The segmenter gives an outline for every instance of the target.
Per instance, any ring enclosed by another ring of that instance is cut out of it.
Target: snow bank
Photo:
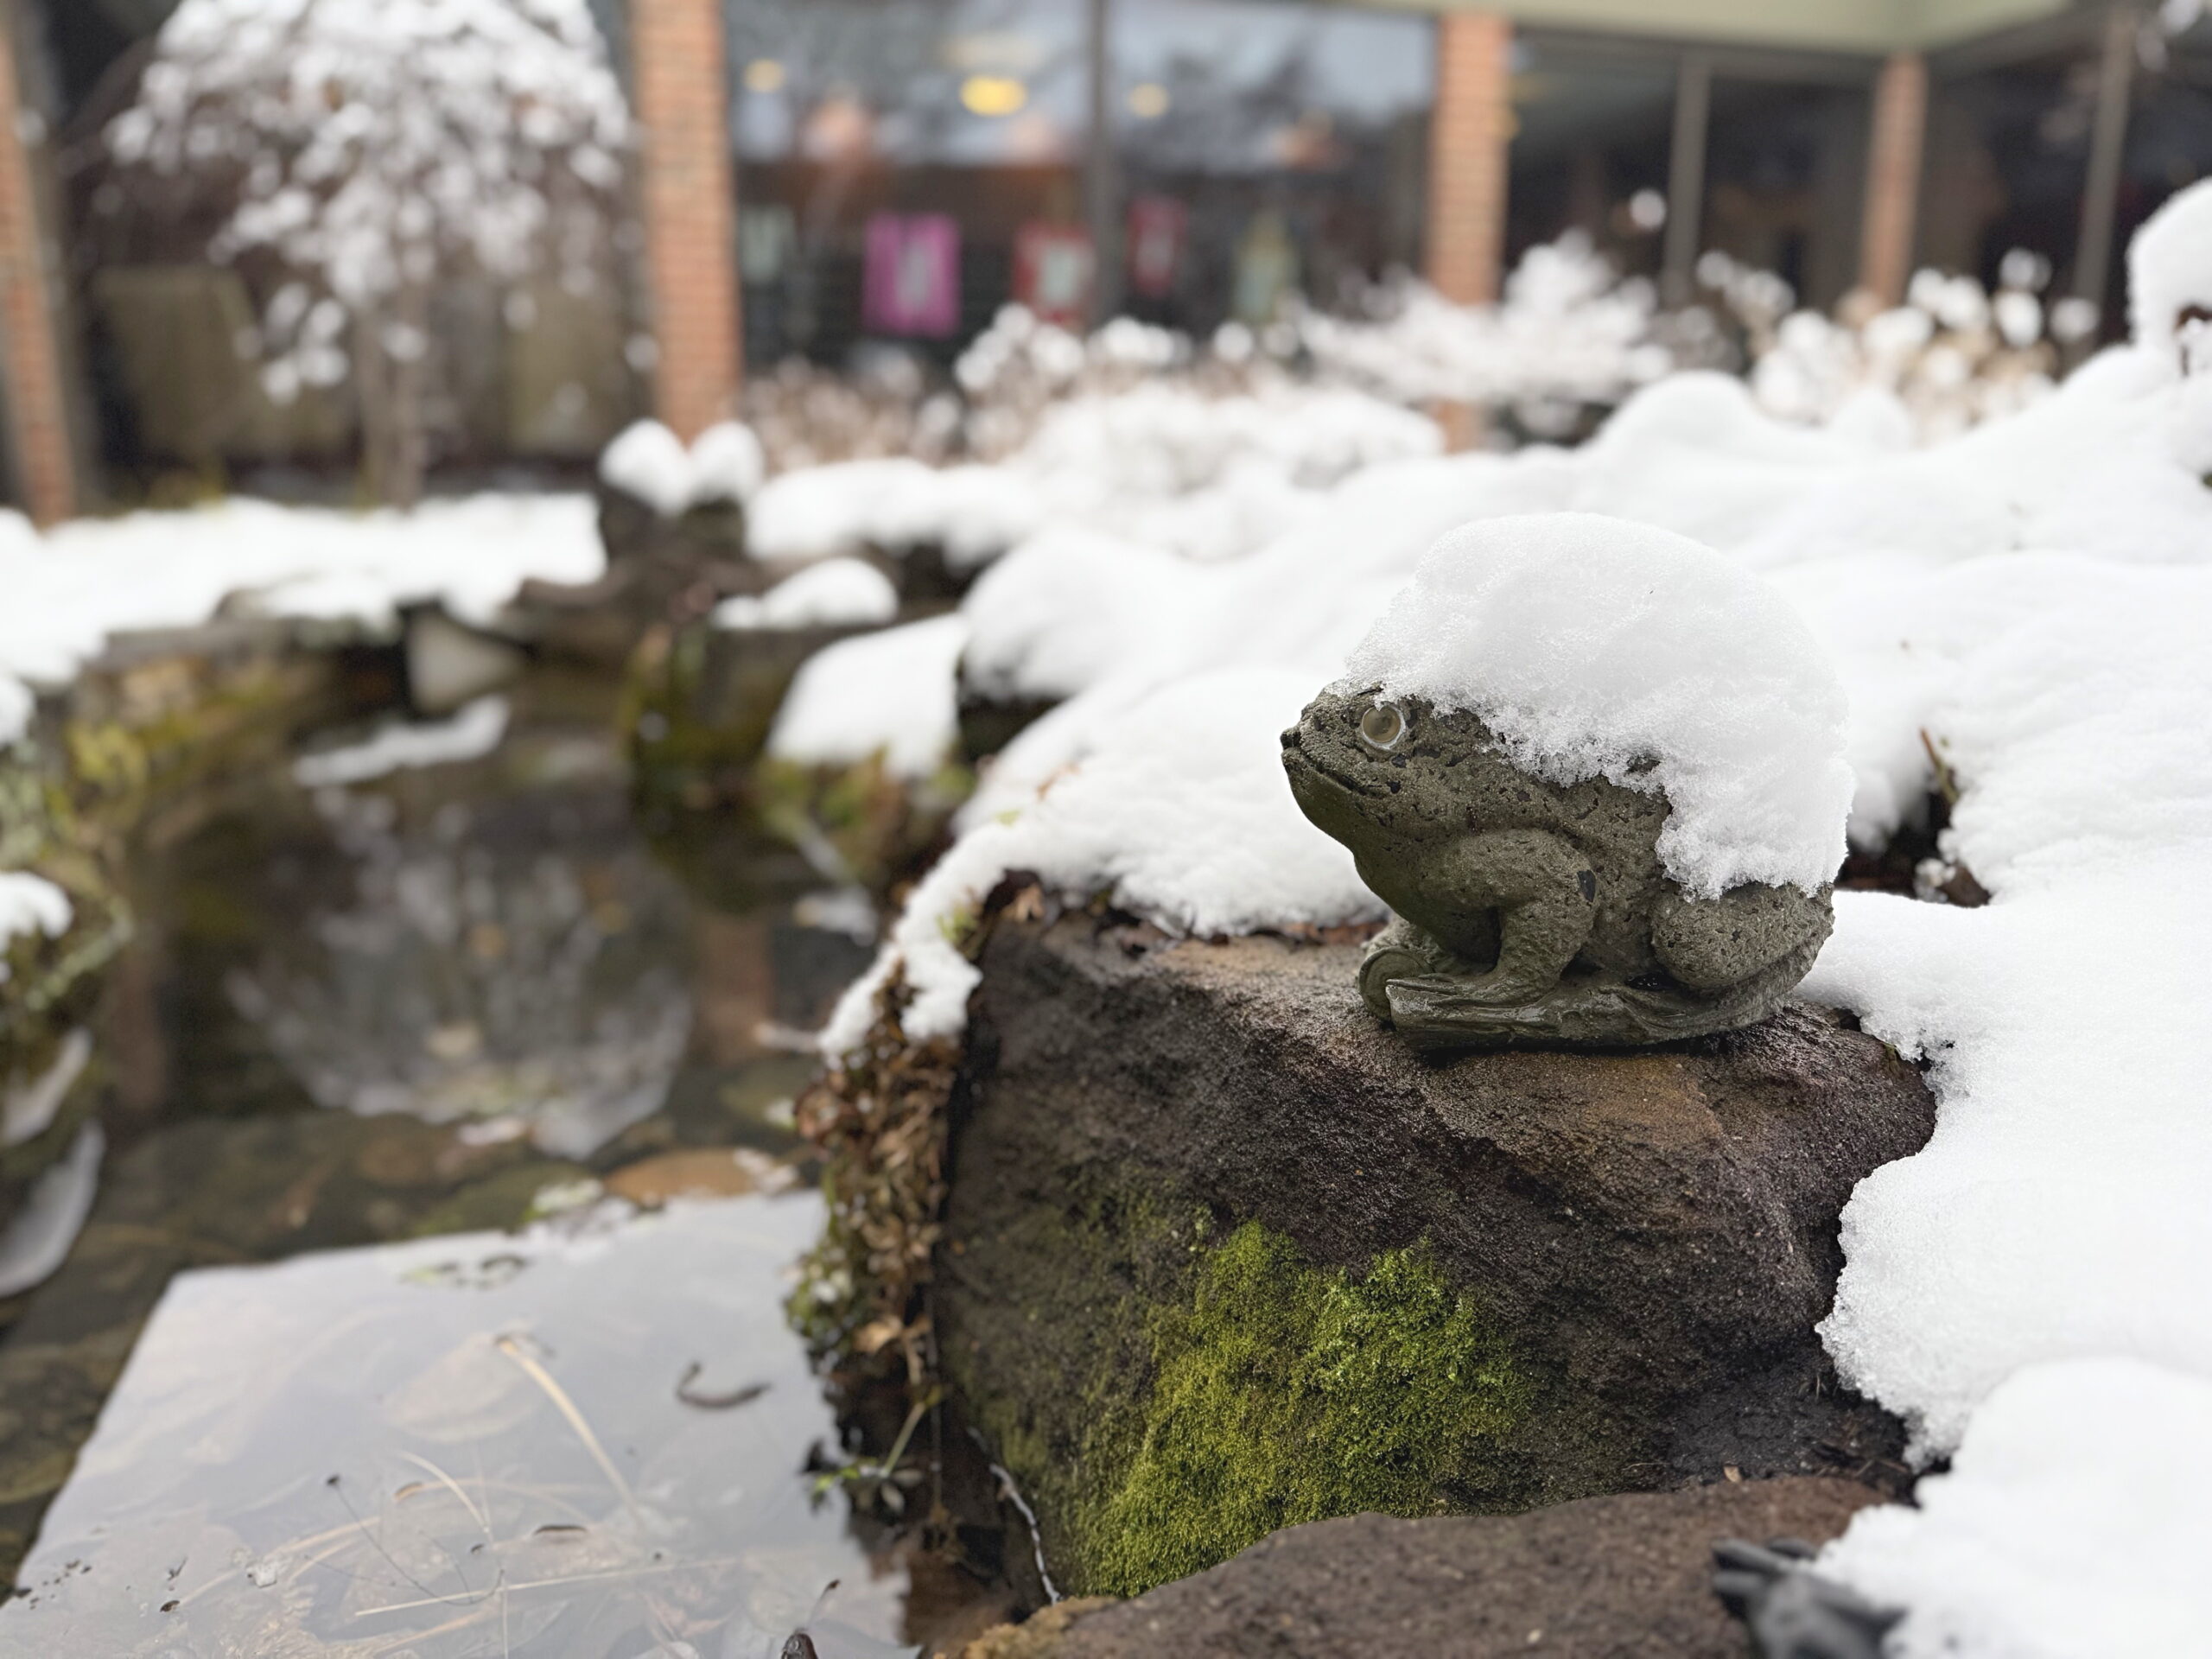
[[[443,721],[387,721],[372,737],[358,744],[301,757],[293,766],[294,779],[304,787],[315,788],[364,783],[403,770],[468,761],[482,758],[497,747],[506,730],[510,711],[505,697],[494,695],[475,700]]]
[[[1977,1414],[1948,1472],[1921,1481],[1915,1505],[1866,1509],[1821,1556],[1821,1569],[1846,1578],[1878,1600],[1910,1611],[1883,1650],[1896,1659],[2088,1659],[2093,1656],[2202,1653],[2206,1639],[2205,1565],[2212,1557],[2212,1382],[2135,1361],[2109,1358],[2033,1367],[2000,1385]]]
[[[439,600],[459,619],[488,626],[526,579],[586,583],[603,573],[605,560],[587,496],[493,494],[426,504],[410,512],[350,512],[281,506],[239,497],[202,510],[72,521],[40,537],[11,515],[0,522],[0,588],[11,601],[0,613],[0,672],[37,684],[65,685],[113,631],[195,626],[207,620],[227,596],[243,594],[264,614],[391,624],[400,605]]]
[[[67,894],[49,880],[28,872],[0,872],[0,955],[3,955],[16,938],[39,935],[53,939],[68,931],[73,918],[73,906]],[[4,982],[10,972],[4,961],[0,959],[0,982]]]
[[[760,596],[738,595],[722,601],[711,614],[713,626],[734,631],[879,625],[893,620],[899,609],[898,592],[879,569],[861,559],[842,557],[825,560],[790,576]]]
[[[956,613],[839,642],[809,658],[787,693],[769,736],[769,754],[810,766],[849,766],[880,753],[891,773],[906,779],[926,779],[947,762],[958,740],[956,669],[967,634],[965,620]]]
[[[1208,578],[1200,566],[1152,546],[1074,527],[1042,532],[1009,553],[983,574],[963,606],[971,632],[962,672],[968,688],[983,696],[1006,700],[1058,699],[1083,691],[1154,645],[1185,621]]]
[[[1347,664],[1343,690],[1368,688],[1481,716],[1524,769],[1563,785],[1600,776],[1630,789],[1663,789],[1672,807],[1657,847],[1664,869],[1689,893],[1711,897],[1745,881],[1818,890],[1840,868],[1853,780],[1843,758],[1847,702],[1833,670],[1796,611],[1772,589],[1709,548],[1667,531],[1581,512],[1494,518],[1471,524],[1440,543]]]
[[[1075,398],[1051,409],[1027,444],[1001,465],[932,468],[906,458],[849,461],[785,474],[766,484],[753,505],[749,543],[762,559],[812,560],[873,547],[897,554],[923,545],[941,546],[955,569],[973,568],[1046,528],[1075,527],[1135,538],[1200,561],[1236,557],[1257,549],[1288,526],[1318,492],[1357,471],[1390,460],[1437,454],[1440,433],[1427,418],[1357,392],[1271,384],[1247,395],[1209,396],[1185,384],[1144,384],[1121,394]]]
[[[875,995],[900,963],[913,998],[901,1017],[904,1032],[917,1040],[959,1032],[978,972],[957,947],[957,929],[1008,870],[1024,869],[1078,899],[1098,891],[1178,931],[1230,934],[1296,922],[1331,925],[1380,916],[1380,905],[1359,882],[1349,851],[1313,827],[1296,809],[1281,766],[1280,738],[1316,689],[1307,674],[1250,667],[1196,676],[1141,699],[1097,730],[1089,753],[1019,817],[983,825],[965,836],[920,883],[871,973],[848,991],[821,1040],[832,1055],[858,1046],[874,1017]]]
[[[703,431],[688,450],[672,430],[656,420],[636,421],[614,438],[601,453],[598,472],[603,482],[645,503],[664,517],[676,518],[693,507],[726,501],[747,502],[760,490],[766,469],[763,446],[751,429],[738,422],[722,422]]]
[[[964,836],[914,895],[870,978],[845,1001],[824,1041],[834,1056],[866,1028],[873,990],[903,971],[914,1035],[957,1032],[975,970],[947,940],[1006,868],[1197,930],[1345,918],[1364,901],[1316,849],[1277,775],[1273,728],[1342,667],[1438,534],[1467,521],[1571,509],[1675,532],[1715,549],[1649,596],[1573,544],[1527,556],[1520,628],[1481,629],[1485,587],[1422,575],[1364,676],[1535,705],[1586,664],[1611,698],[1573,734],[1530,724],[1521,741],[1617,766],[1637,744],[1713,746],[1683,790],[1748,782],[1762,760],[1795,758],[1784,810],[1713,809],[1690,874],[1816,881],[1833,870],[1847,798],[1855,839],[1872,849],[1918,812],[1935,780],[1930,747],[1960,792],[1942,846],[1996,895],[1976,911],[1848,892],[1807,992],[1855,1011],[1867,1030],[1927,1062],[1940,1113],[1929,1145],[1863,1182],[1843,1217],[1846,1265],[1823,1337],[1845,1379],[1908,1421],[1916,1458],[1958,1457],[1923,1511],[1866,1516],[1833,1560],[1868,1593],[1914,1603],[1902,1651],[2088,1655],[2180,1649],[2212,1623],[2201,1525],[2164,1496],[2202,1486],[2195,1465],[2167,1487],[2158,1460],[2189,1461],[2207,1444],[2212,1312],[2202,1284],[2212,1252],[2212,1116],[2203,1108],[2212,1049],[2198,958],[2212,928],[2212,382],[2152,341],[2106,352],[2032,407],[1920,448],[1893,401],[1864,397],[1807,425],[1777,420],[1737,381],[1674,375],[1640,392],[1582,449],[1370,466],[1303,495],[1288,525],[1244,558],[1201,566],[1147,531],[1084,527],[1114,541],[1030,543],[971,594],[976,672],[1069,699],[1008,747],[963,817]],[[2141,252],[2174,296],[2212,287],[2212,264],[2153,238]],[[1649,622],[1651,702],[1635,700],[1614,629],[1623,617]],[[2026,327],[1949,290],[1924,296],[1944,327]],[[1743,722],[1712,677],[1741,677],[1772,723]],[[1740,659],[1712,651],[1707,626],[1751,641]],[[1147,575],[1147,557],[1182,560],[1174,578]],[[1236,855],[1265,848],[1266,880]]]

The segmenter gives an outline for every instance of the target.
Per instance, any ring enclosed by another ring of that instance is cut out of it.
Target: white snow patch
[[[762,596],[736,595],[722,601],[711,614],[714,626],[734,631],[874,626],[893,620],[899,610],[898,593],[887,577],[873,565],[855,557],[836,557],[813,564],[785,579]]]
[[[505,735],[510,715],[506,698],[493,694],[474,701],[445,721],[422,722],[393,720],[385,722],[372,736],[357,744],[301,757],[293,766],[293,777],[302,787],[315,788],[359,784],[403,770],[474,760],[493,752]]]
[[[741,422],[723,422],[706,429],[688,449],[671,429],[651,418],[637,421],[617,435],[601,454],[598,471],[603,482],[642,501],[664,517],[676,518],[693,507],[726,501],[747,502],[760,490],[766,470],[765,452],[756,435]]]
[[[1688,892],[1709,897],[1746,881],[1819,889],[1841,865],[1853,781],[1844,754],[1847,702],[1833,668],[1795,610],[1773,589],[1713,550],[1668,531],[1583,512],[1491,518],[1467,526],[1440,541],[1347,664],[1342,686],[1478,714],[1524,769],[1561,785],[1601,777],[1631,789],[1663,789],[1672,808],[1657,844],[1663,868]]]
[[[766,454],[760,440],[749,427],[737,421],[725,421],[707,428],[695,441],[690,450],[693,505],[705,505],[721,501],[746,502],[760,489],[766,470]]]
[[[2102,1659],[2102,1656],[2202,1654],[2208,1613],[2206,1564],[2212,1557],[2212,1382],[2132,1359],[2095,1359],[2030,1367],[1998,1387],[1974,1419],[1948,1472],[1919,1482],[1915,1505],[1865,1509],[1820,1558],[1820,1570],[1842,1578],[1877,1601],[1910,1610],[1883,1649],[1894,1659]]]
[[[97,1192],[99,1171],[105,1149],[105,1136],[98,1122],[86,1122],[63,1158],[40,1175],[0,1238],[0,1298],[15,1296],[43,1282],[64,1262],[90,1212]]]
[[[1140,700],[1098,730],[1088,752],[1020,814],[966,834],[918,887],[871,972],[847,992],[823,1036],[823,1052],[835,1058],[857,1046],[873,1020],[876,995],[901,964],[913,999],[900,1017],[905,1033],[918,1039],[957,1033],[965,1024],[967,999],[980,975],[955,943],[956,918],[974,912],[1005,873],[1027,869],[1078,902],[1097,891],[1175,931],[1205,936],[1300,922],[1330,925],[1381,915],[1380,905],[1359,881],[1349,851],[1311,825],[1296,809],[1281,765],[1280,738],[1314,690],[1310,675],[1274,669],[1236,669],[1192,677]]]
[[[906,779],[926,779],[946,762],[957,741],[957,666],[968,634],[965,620],[957,613],[839,642],[810,657],[787,693],[769,735],[769,754],[812,766],[851,765],[880,753],[891,773]]]
[[[1021,544],[983,573],[963,605],[972,634],[962,671],[969,687],[987,696],[1007,699],[1061,698],[1086,690],[1186,622],[1198,595],[1216,585],[1203,567],[1147,544],[1071,526],[1045,531]]]
[[[643,502],[664,517],[677,517],[690,506],[694,484],[691,456],[674,431],[658,421],[647,418],[634,422],[609,442],[600,456],[598,469],[601,481]]]
[[[238,498],[206,509],[72,521],[40,537],[11,514],[0,518],[0,588],[10,601],[0,613],[0,672],[37,684],[66,685],[112,631],[197,626],[228,596],[245,594],[264,614],[391,624],[401,604],[440,601],[452,615],[480,626],[491,624],[526,579],[587,583],[604,573],[604,557],[588,496],[491,494],[361,515]]]
[[[0,871],[0,953],[3,953],[16,938],[37,934],[52,939],[67,933],[73,919],[73,907],[66,892],[51,881],[32,873]],[[0,960],[0,982],[4,982],[10,973],[4,962]]]

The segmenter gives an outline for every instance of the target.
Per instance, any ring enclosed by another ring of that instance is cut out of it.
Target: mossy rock
[[[1208,1566],[1278,1527],[1352,1511],[1489,1514],[1707,1479],[1902,1468],[1902,1425],[1839,1385],[1814,1335],[1840,1267],[1836,1217],[1859,1179],[1924,1141],[1934,1109],[1921,1077],[1878,1042],[1820,1010],[1796,1007],[1750,1033],[1634,1054],[1501,1053],[1426,1063],[1379,1027],[1357,999],[1356,944],[1174,941],[1123,917],[1010,903],[983,927],[965,1057],[947,1106],[947,1193],[926,1306],[957,1402],[1029,1497],[1053,1575],[1070,1591],[1128,1594]]]
[[[1151,1319],[1152,1386],[1142,1407],[1143,1435],[1125,1463],[1093,1470],[1097,1486],[1081,1515],[1077,1550],[1085,1588],[1125,1596],[1213,1566],[1282,1526],[1364,1511],[1413,1516],[1452,1510],[1486,1480],[1491,1452],[1527,1414],[1532,1387],[1471,1297],[1447,1284],[1423,1248],[1385,1254],[1363,1274],[1313,1267],[1288,1241],[1249,1221],[1199,1260],[1189,1302],[1161,1307]]]

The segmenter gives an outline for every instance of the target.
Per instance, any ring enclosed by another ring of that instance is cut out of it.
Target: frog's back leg
[[[1495,968],[1460,988],[1460,995],[1485,1006],[1503,1006],[1531,1002],[1552,989],[1589,938],[1595,912],[1596,879],[1585,855],[1564,838],[1541,829],[1519,829],[1467,836],[1445,854],[1439,884],[1465,911],[1496,910],[1500,939]]]
[[[1650,943],[1660,962],[1677,981],[1694,990],[1713,993],[1739,984],[1796,951],[1825,940],[1833,921],[1829,888],[1811,895],[1793,886],[1772,887],[1753,884],[1731,888],[1714,899],[1688,899],[1669,888],[1653,906]]]

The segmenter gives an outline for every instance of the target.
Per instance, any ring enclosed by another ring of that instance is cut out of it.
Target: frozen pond
[[[772,1659],[804,1621],[823,1659],[898,1655],[905,1574],[878,1574],[848,1529],[841,1496],[818,1497],[800,1461],[810,1443],[836,1444],[836,1425],[779,1306],[786,1266],[819,1229],[821,1205],[810,1193],[691,1203],[623,1220],[588,1213],[518,1236],[467,1235],[181,1274],[160,1302],[19,1580],[27,1592],[0,1610],[0,1652],[11,1656],[414,1655],[419,1659],[529,1652],[582,1659]]]

